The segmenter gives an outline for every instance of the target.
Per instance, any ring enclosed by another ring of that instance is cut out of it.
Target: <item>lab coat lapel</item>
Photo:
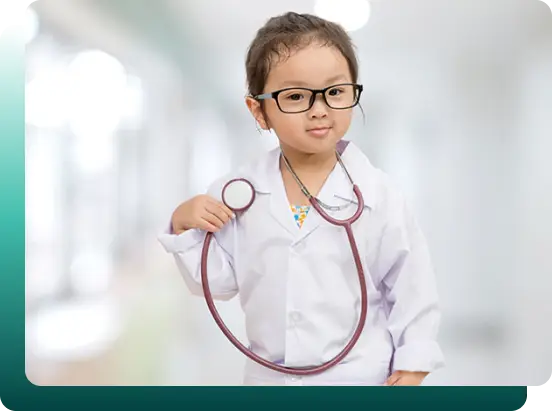
[[[270,212],[272,216],[290,235],[294,237],[294,244],[301,241],[317,229],[322,224],[326,222],[312,206],[309,211],[302,227],[299,228],[293,216],[287,196],[283,180],[280,169],[280,157],[278,153],[277,158],[271,158],[270,173],[271,186],[270,203]],[[340,165],[337,163],[319,192],[318,198],[325,203],[329,205],[340,205],[344,203],[343,199],[336,197],[334,193],[339,193],[343,194],[344,187],[352,193],[352,188],[347,178]],[[342,211],[324,210],[331,216],[338,218]]]
[[[358,204],[358,200],[353,190],[353,187],[346,173],[338,162],[332,172],[331,172],[317,197],[324,203],[332,207],[337,206],[339,210],[329,210],[322,207],[322,211],[334,218],[340,220],[345,220],[353,216],[357,210]],[[353,144],[349,144],[346,149],[342,154],[342,160],[354,183],[358,185],[363,197],[364,203],[365,211],[373,206],[375,200],[373,168],[365,155]],[[311,207],[303,226],[299,231],[296,242],[301,241],[321,226],[325,224],[329,224],[315,209]]]
[[[269,156],[266,172],[270,187],[270,214],[279,224],[283,228],[295,239],[295,243],[300,242],[324,224],[329,224],[312,206],[302,227],[298,227],[293,217],[287,197],[280,169],[280,149],[274,149]],[[329,210],[323,209],[329,216],[341,220],[351,217],[357,209],[357,199],[353,191],[352,185],[340,164],[336,162],[336,165],[328,177],[317,197],[326,204],[332,206],[339,206],[341,210]],[[353,180],[359,187],[364,199],[365,207],[371,208],[375,202],[374,179],[375,181],[374,169],[365,155],[353,144],[349,144],[342,155],[342,160]]]

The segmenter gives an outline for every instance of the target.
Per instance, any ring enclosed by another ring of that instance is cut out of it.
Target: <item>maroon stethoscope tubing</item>
[[[215,321],[221,330],[232,344],[247,357],[265,367],[283,373],[303,376],[317,374],[325,371],[341,362],[347,356],[359,339],[365,325],[367,314],[368,305],[367,286],[359,252],[352,230],[352,224],[361,216],[364,206],[364,200],[358,187],[354,184],[353,189],[358,201],[358,208],[353,216],[345,220],[338,220],[331,217],[324,211],[315,198],[309,199],[312,205],[320,215],[324,219],[331,224],[344,227],[348,237],[357,270],[361,293],[361,304],[360,317],[355,331],[351,339],[341,352],[332,359],[318,366],[300,367],[289,367],[276,364],[257,355],[243,345],[226,326],[216,309],[210,289],[207,273],[208,250],[213,236],[212,232],[207,232],[203,246],[201,264],[201,277],[204,296],[208,307]],[[248,205],[241,209],[232,211],[245,211],[253,202],[254,193]],[[231,183],[237,180],[232,180],[226,184],[225,188]],[[237,179],[246,182],[251,185],[247,180]]]

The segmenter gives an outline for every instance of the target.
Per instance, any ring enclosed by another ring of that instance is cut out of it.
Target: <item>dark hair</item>
[[[247,85],[249,94],[253,96],[263,93],[267,78],[272,64],[280,59],[289,57],[292,52],[314,43],[318,43],[325,46],[332,46],[338,49],[347,61],[353,82],[357,83],[358,73],[358,64],[352,41],[348,34],[340,25],[310,14],[301,14],[289,12],[282,15],[270,18],[263,27],[259,29],[247,52],[246,63]]]

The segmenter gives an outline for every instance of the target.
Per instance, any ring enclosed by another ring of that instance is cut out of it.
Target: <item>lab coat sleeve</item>
[[[165,230],[158,238],[165,250],[173,255],[177,266],[188,288],[193,295],[203,296],[203,292],[201,276],[201,258],[206,232],[198,229],[191,229],[178,235],[173,233],[169,224]],[[232,254],[234,225],[237,224],[235,219],[229,222],[218,232],[212,237],[210,246],[207,266],[210,291],[215,300],[228,300],[234,297],[238,292],[238,287],[235,276],[234,267],[234,260]],[[221,184],[215,183],[209,190],[208,194],[220,200],[220,192]]]
[[[436,283],[427,243],[411,210],[403,197],[398,197],[389,208],[388,217],[383,229],[378,260],[378,270],[381,276],[388,312],[388,328],[394,344],[393,370],[432,372],[444,366],[444,357],[437,340],[437,336],[441,317]]]

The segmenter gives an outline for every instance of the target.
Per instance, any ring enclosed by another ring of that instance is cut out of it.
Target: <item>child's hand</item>
[[[224,204],[207,195],[198,195],[178,206],[174,212],[171,219],[172,231],[176,234],[180,234],[190,229],[196,228],[211,232],[218,232],[233,216],[233,212]]]
[[[384,385],[389,386],[416,386],[420,385],[428,374],[427,372],[422,372],[400,371],[396,371],[389,377]]]

